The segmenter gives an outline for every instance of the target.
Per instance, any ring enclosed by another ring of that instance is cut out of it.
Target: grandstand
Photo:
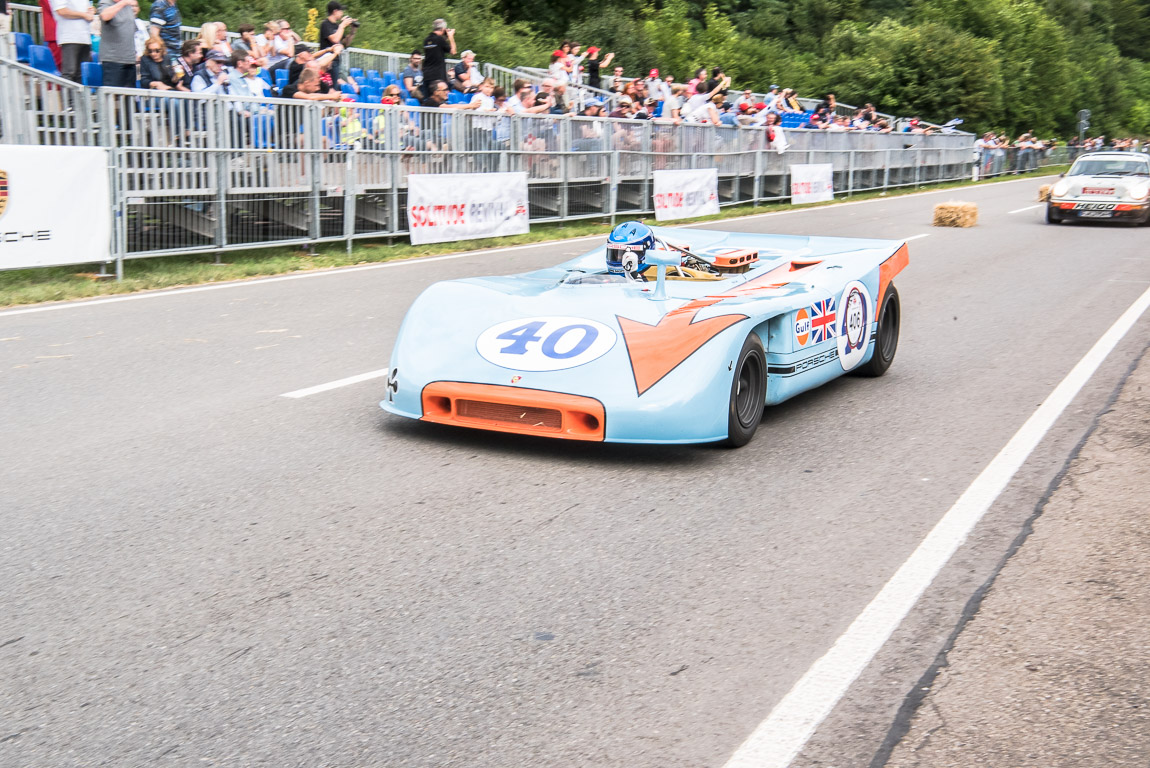
[[[974,137],[956,132],[936,135],[788,130],[785,154],[768,145],[762,128],[549,115],[507,115],[379,104],[379,95],[407,64],[407,54],[356,49],[345,51],[345,67],[364,86],[353,102],[336,103],[101,87],[98,61],[86,66],[83,85],[61,79],[39,40],[38,7],[13,5],[14,49],[0,50],[0,140],[6,143],[103,146],[111,152],[117,256],[132,257],[286,244],[305,244],[407,234],[406,189],[409,174],[520,171],[528,174],[531,221],[554,221],[652,212],[652,172],[665,169],[716,168],[721,205],[788,199],[791,163],[831,163],[834,168],[835,189],[846,194],[969,177]],[[508,87],[516,78],[541,83],[541,72],[484,63],[483,74]],[[584,87],[578,98],[614,98],[613,94]],[[801,120],[806,116],[787,115],[782,126]],[[193,38],[198,30],[185,27],[184,37]]]

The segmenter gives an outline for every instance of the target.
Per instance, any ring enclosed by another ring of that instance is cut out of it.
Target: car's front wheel
[[[868,362],[857,369],[858,374],[862,376],[877,377],[883,375],[893,362],[898,344],[901,321],[901,308],[898,293],[893,283],[889,283],[878,316],[877,331],[871,358]]]
[[[1046,211],[1046,221],[1050,224],[1062,224],[1063,219],[1059,213],[1057,213],[1055,207],[1052,205],[1048,205]]]
[[[761,420],[765,405],[766,385],[766,364],[764,348],[757,334],[751,332],[745,341],[735,366],[729,402],[727,447],[740,447],[747,444],[752,438]]]

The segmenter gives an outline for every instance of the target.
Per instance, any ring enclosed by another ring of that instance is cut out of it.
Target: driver
[[[654,248],[656,243],[654,233],[647,225],[637,221],[630,221],[619,225],[609,234],[606,251],[606,258],[608,273],[626,275],[634,279],[646,268],[645,257],[647,251]]]

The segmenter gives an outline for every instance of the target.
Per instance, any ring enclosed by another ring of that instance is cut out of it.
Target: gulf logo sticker
[[[477,352],[486,360],[496,365],[513,370],[537,372],[562,370],[585,364],[605,355],[617,342],[617,333],[607,325],[591,320],[573,317],[543,316],[506,321],[490,327],[479,336],[476,342]]]
[[[794,327],[796,343],[801,347],[806,346],[810,337],[811,325],[810,316],[806,308],[798,310],[796,314]]]

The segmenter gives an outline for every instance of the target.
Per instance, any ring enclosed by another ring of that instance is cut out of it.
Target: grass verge
[[[83,266],[54,267],[0,272],[0,307],[68,300],[285,274],[290,273],[551,241],[598,234],[606,235],[612,227],[607,219],[557,224],[535,224],[529,233],[523,235],[417,246],[406,243],[387,244],[383,242],[358,241],[349,254],[344,243],[319,246],[314,255],[295,248],[267,248],[224,253],[220,257],[226,262],[218,265],[212,252],[125,261],[123,281],[93,279]],[[719,220],[794,208],[790,203],[724,207],[721,214],[674,222],[680,224]],[[867,192],[851,195],[850,200],[900,196],[920,191],[975,186],[1004,180],[1000,178],[976,182],[962,181],[883,192]],[[1068,166],[1052,166],[1008,178],[1015,179],[1060,173]],[[844,200],[840,197],[834,201],[805,207],[833,205]]]

